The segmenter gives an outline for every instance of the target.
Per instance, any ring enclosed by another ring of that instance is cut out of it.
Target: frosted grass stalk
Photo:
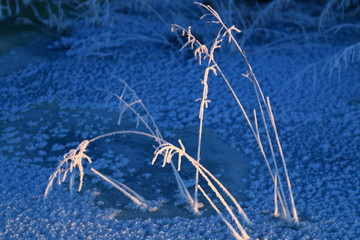
[[[99,172],[93,168],[90,170],[100,177],[123,193],[124,195],[130,199],[142,209],[144,209],[148,208],[148,204],[147,204],[145,199],[136,193],[128,187],[125,184],[125,187],[133,193],[134,194],[132,194],[123,187],[117,184],[109,178]]]
[[[211,179],[220,187],[231,200],[245,220],[248,224],[250,222],[248,218],[245,213],[235,199],[230,193],[216,177],[211,174],[208,170],[189,155],[185,151],[182,145],[181,149],[169,143],[165,143],[158,147],[158,148],[155,152],[152,162],[153,165],[157,159],[159,155],[164,155],[163,166],[167,163],[171,163],[171,159],[175,154],[179,154],[180,157],[184,156],[198,171],[199,173],[205,180],[211,189],[212,190],[231,216],[235,222],[239,230],[243,229],[239,221],[228,204],[227,203],[222,195],[215,186]]]
[[[214,75],[218,71],[230,90],[241,110],[257,142],[267,166],[271,176],[274,185],[274,189],[276,196],[274,196],[274,204],[277,204],[277,200],[278,198],[282,208],[284,218],[289,220],[290,216],[285,195],[282,185],[278,169],[272,142],[266,121],[262,105],[264,104],[272,125],[280,154],[281,156],[284,170],[286,167],[280,143],[278,139],[276,128],[274,128],[275,122],[271,120],[272,114],[269,109],[270,109],[269,102],[266,101],[263,93],[244,52],[232,34],[232,31],[242,32],[233,25],[229,28],[225,25],[217,12],[208,5],[206,5],[199,3],[195,3],[206,9],[210,14],[205,15],[201,18],[211,15],[217,20],[212,22],[220,25],[220,29],[216,38],[212,46],[212,51],[208,52],[207,47],[203,45],[192,35],[190,26],[187,30],[177,25],[172,25],[172,31],[176,31],[178,29],[182,30],[183,36],[187,34],[188,42],[180,49],[182,49],[188,45],[193,49],[196,44],[196,49],[194,52],[195,58],[199,58],[199,62],[201,66],[201,57],[205,54],[204,59],[209,58],[209,63],[212,63],[211,67],[214,69]],[[269,145],[270,150],[274,161],[275,174],[271,169],[263,147],[258,129],[255,110],[254,112],[256,132],[240,101],[227,79],[214,59],[214,45],[217,48],[221,47],[220,42],[226,37],[228,37],[229,43],[233,42],[238,50],[241,54],[245,62],[248,69],[248,73],[243,75],[245,77],[249,79],[253,84],[256,96]],[[290,181],[286,170],[285,171],[293,212],[294,222],[298,222],[296,210],[291,189]],[[277,206],[275,206],[274,215],[277,215]],[[207,69],[204,71],[208,71],[208,67]]]
[[[200,185],[198,185],[198,187],[202,194],[203,194],[210,204],[222,219],[230,230],[237,240],[249,239],[249,238],[244,229],[242,229],[244,232],[242,234],[248,237],[243,238],[241,237],[231,224],[227,221],[223,215],[213,202]]]

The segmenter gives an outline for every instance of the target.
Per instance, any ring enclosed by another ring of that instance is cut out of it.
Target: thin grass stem
[[[125,186],[125,188],[117,184],[109,178],[99,172],[93,168],[91,168],[91,171],[109,183],[121,192],[127,197],[135,203],[136,205],[142,209],[144,209],[148,208],[148,204],[146,203],[145,199],[123,184],[121,185]],[[126,190],[130,190],[132,193],[136,193],[135,194],[132,194],[128,191]]]

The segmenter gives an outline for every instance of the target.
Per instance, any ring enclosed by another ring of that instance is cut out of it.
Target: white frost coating
[[[249,239],[250,238],[246,233],[244,229],[242,229],[242,233],[244,238],[241,237],[234,228],[225,218],[223,215],[210,198],[206,193],[201,186],[202,185],[198,185],[198,187],[202,194],[203,194],[210,204],[220,216],[225,223],[231,231],[237,240]]]
[[[142,102],[137,96],[134,90],[127,85],[127,83],[120,79],[118,79],[124,86],[124,87],[120,96],[111,92],[107,91],[106,92],[110,93],[108,101],[114,96],[119,102],[119,109],[120,113],[118,123],[119,125],[124,112],[127,109],[131,110],[135,115],[137,120],[137,128],[140,122],[145,126],[149,133],[138,131],[122,131],[112,132],[100,135],[90,140],[85,140],[75,149],[70,150],[68,154],[64,155],[64,159],[59,164],[56,171],[50,176],[48,185],[45,191],[44,198],[46,198],[55,178],[58,176],[59,181],[59,185],[65,181],[68,171],[72,172],[72,178],[70,184],[70,191],[72,191],[73,177],[73,168],[77,166],[80,172],[80,180],[79,191],[81,190],[84,173],[82,163],[82,159],[85,158],[91,163],[91,159],[86,155],[84,153],[88,144],[97,140],[115,135],[133,134],[146,136],[153,139],[161,146],[162,143],[166,142],[163,138],[154,120]],[[148,207],[144,200],[142,204],[141,201],[142,197],[124,185],[121,187],[106,177],[95,170],[92,171],[110,183],[123,193],[133,201],[144,209],[146,208],[150,211],[154,211],[159,207]],[[180,192],[182,196],[189,205],[194,206],[194,202],[178,172],[171,161],[172,153],[166,152],[164,157],[168,158],[172,168]],[[62,166],[70,160],[71,161],[69,169],[66,164],[65,170]],[[60,177],[61,171],[65,173],[61,181]],[[180,160],[178,168],[180,169]]]
[[[201,176],[205,179],[209,186],[216,195],[231,216],[240,232],[242,233],[245,239],[247,235],[236,216],[234,214],[230,207],[226,202],[221,194],[212,182],[211,179],[220,187],[231,200],[248,224],[250,222],[247,216],[235,199],[226,188],[222,185],[220,181],[214,176],[204,167],[201,164],[186,153],[182,144],[181,145],[182,149],[175,146],[170,143],[166,143],[161,145],[156,149],[152,162],[153,165],[157,159],[159,155],[164,155],[163,166],[167,163],[171,163],[171,159],[175,153],[179,155],[179,157],[183,156],[190,161],[190,162],[198,171]]]
[[[89,141],[84,139],[76,149],[71,149],[68,153],[64,155],[63,159],[59,164],[57,168],[53,174],[49,177],[49,182],[45,191],[44,198],[46,198],[52,186],[53,182],[56,177],[58,177],[58,183],[60,186],[61,182],[64,182],[68,172],[72,173],[74,169],[74,168],[78,167],[79,171],[80,181],[78,189],[78,191],[81,191],[82,186],[83,182],[84,171],[83,170],[82,159],[87,159],[90,164],[92,162],[90,158],[85,153],[87,147],[89,143]],[[63,176],[61,179],[61,174],[63,174]],[[70,162],[70,166],[68,167],[69,162]],[[64,166],[65,163],[65,168]]]
[[[258,209],[272,209],[272,198],[264,199],[262,192],[270,179],[265,175],[255,175],[256,170],[249,174],[254,180],[246,194],[253,194],[247,205],[252,205],[251,209],[245,209],[254,224],[249,232],[254,238],[287,239],[302,236],[309,238],[332,239],[350,238],[355,240],[360,228],[355,220],[359,217],[351,210],[360,208],[356,200],[359,195],[358,180],[358,156],[359,136],[357,116],[359,112],[357,107],[359,94],[354,94],[353,88],[357,86],[356,78],[358,70],[354,67],[345,72],[341,83],[319,82],[313,92],[307,90],[313,80],[304,78],[297,90],[287,89],[273,99],[272,104],[275,111],[280,136],[286,137],[287,147],[283,145],[284,153],[294,159],[299,159],[288,166],[300,215],[306,217],[299,227],[293,228],[276,220],[263,222],[269,215]],[[40,194],[36,186],[42,186],[44,174],[52,173],[43,166],[29,165],[34,161],[25,148],[16,148],[10,143],[1,147],[3,156],[2,177],[2,212],[4,219],[4,231],[0,231],[0,238],[8,238],[15,235],[27,238],[40,238],[45,239],[64,234],[68,237],[91,237],[100,239],[106,236],[114,239],[143,237],[132,219],[107,221],[103,216],[108,211],[87,205],[82,207],[72,204],[63,204],[68,199],[61,194],[59,201],[44,202],[36,200],[36,194]],[[26,67],[37,72],[38,83],[52,81],[59,88],[49,91],[48,96],[40,96],[43,102],[51,99],[50,93],[56,95],[66,111],[75,106],[87,107],[91,105],[92,94],[75,94],[73,99],[70,95],[88,86],[105,86],[110,88],[112,82],[98,76],[112,70],[134,74],[126,71],[129,66],[136,67],[138,63],[127,57],[120,58],[122,66],[119,71],[104,58],[96,60],[99,65],[95,68],[88,67],[92,63],[79,52],[79,56],[84,59],[84,64],[76,64],[69,58],[55,59],[42,65],[36,64]],[[259,76],[267,76],[261,87],[265,89],[278,89],[285,82],[291,86],[295,83],[290,79],[296,72],[293,66],[302,69],[303,65],[322,59],[326,53],[322,44],[310,48],[307,44],[288,44],[292,48],[296,48],[300,51],[296,53],[280,49],[288,47],[281,44],[274,46],[271,54],[267,53],[255,56],[252,60]],[[188,123],[195,124],[196,110],[184,105],[178,104],[172,121],[162,115],[162,108],[172,107],[173,102],[168,102],[166,96],[175,100],[177,92],[173,89],[189,87],[184,79],[190,79],[191,74],[184,74],[184,78],[178,77],[164,69],[165,73],[176,87],[169,88],[169,92],[159,90],[153,79],[134,77],[131,81],[136,81],[137,89],[146,101],[156,95],[160,101],[149,102],[149,107],[153,112],[161,127],[178,126]],[[226,231],[219,231],[214,225],[219,226],[217,218],[203,216],[192,221],[178,218],[160,219],[148,219],[142,226],[154,234],[148,238],[159,239],[165,235],[175,239],[178,231],[182,232],[181,237],[188,239],[207,236],[216,239],[227,239]],[[144,70],[155,69],[151,73],[159,84],[166,86],[168,78],[161,75],[162,71],[156,68],[159,64],[156,60],[143,66]],[[27,89],[9,88],[11,94],[21,96],[30,103],[38,97]],[[246,146],[242,147],[238,137],[227,139],[235,146],[255,157],[254,149]],[[165,61],[171,65],[182,64],[182,56],[167,52]],[[217,88],[209,95],[213,101],[222,98],[227,103],[229,95]],[[217,131],[224,138],[230,136],[234,129],[241,129],[237,123]],[[27,71],[21,70],[6,79],[17,84],[17,76],[26,86],[27,82],[21,75]],[[207,120],[211,126],[223,122],[222,118],[213,115]],[[93,133],[92,122],[81,121],[90,127],[83,132],[85,139]],[[2,113],[13,122],[20,119],[14,112]],[[157,54],[164,52],[162,46],[151,46],[155,48],[151,55],[160,59]],[[142,46],[138,45],[139,60],[149,55]],[[51,73],[63,68],[71,70],[55,78]],[[156,230],[166,224],[173,226],[162,235]],[[24,142],[36,135],[23,130],[18,131],[24,135]],[[6,155],[11,151],[21,154],[7,162]],[[91,73],[97,81],[86,79],[87,68],[91,69]],[[12,99],[8,103],[4,101],[5,106],[16,105],[22,102]],[[67,139],[66,149],[73,148],[77,143]],[[320,142],[327,142],[332,148],[321,149]],[[341,49],[345,44],[337,42],[332,50]],[[82,194],[71,200],[77,202],[89,194]],[[190,108],[192,114],[179,117],[178,112],[188,112]],[[232,65],[233,58],[223,59],[225,64]],[[234,69],[233,75],[241,75],[243,69]],[[51,225],[49,231],[42,234],[50,219]],[[54,157],[47,158],[44,154],[43,161],[57,161]],[[192,100],[197,97],[192,88],[189,92]],[[262,162],[255,160],[251,171]],[[26,208],[25,213],[19,214],[19,206]],[[142,91],[149,86],[156,86],[150,91]],[[38,126],[44,126],[46,121],[40,120]],[[208,229],[207,233],[197,231],[202,228]],[[129,229],[122,233],[123,227],[130,225]],[[98,101],[96,107],[103,108],[102,103]],[[95,35],[91,29],[85,31],[91,35]],[[112,48],[114,55],[118,54],[118,49]],[[91,102],[82,106],[85,98]],[[251,98],[240,99],[244,104]],[[227,114],[222,108],[218,115]],[[71,215],[74,210],[81,218]],[[352,36],[345,34],[345,37],[353,40]],[[260,47],[255,43],[255,49],[265,49]],[[51,133],[51,141],[57,136]],[[75,180],[78,172],[73,171]],[[104,62],[110,67],[105,69]],[[251,136],[245,131],[246,138]],[[75,225],[65,224],[72,221]],[[235,119],[232,113],[229,119]],[[57,215],[60,209],[63,214]],[[16,163],[21,160],[21,166]],[[319,73],[318,78],[323,79]],[[70,77],[71,81],[64,79]],[[149,20],[149,26],[153,25]]]
[[[127,197],[129,198],[142,209],[147,209],[149,206],[146,200],[141,196],[127,186],[123,184],[120,186],[113,181],[109,178],[105,176],[93,168],[91,168],[91,171],[112,185],[120,191]]]
[[[201,59],[204,54],[204,59],[208,58],[208,65],[205,71],[203,83],[203,96],[199,114],[200,120],[198,150],[197,161],[200,161],[200,154],[202,126],[204,106],[207,107],[209,100],[207,100],[208,86],[207,84],[208,74],[211,69],[215,76],[219,73],[227,85],[241,110],[257,142],[265,161],[271,176],[275,189],[274,194],[279,195],[274,197],[275,203],[276,205],[278,197],[282,209],[284,218],[287,220],[291,219],[288,208],[285,194],[283,188],[276,161],[273,147],[262,105],[264,104],[271,122],[276,139],[279,152],[281,156],[286,178],[293,211],[293,218],[296,223],[299,222],[292,193],[290,182],[287,171],[280,142],[278,139],[275,122],[271,110],[270,104],[266,101],[263,93],[251,66],[248,61],[247,57],[235,38],[232,33],[233,31],[240,33],[241,31],[234,26],[227,27],[219,15],[211,6],[196,2],[199,5],[207,10],[209,14],[203,15],[202,19],[210,15],[217,20],[211,22],[217,24],[220,26],[217,36],[213,42],[210,50],[194,37],[189,26],[188,30],[178,25],[172,25],[172,31],[181,30],[183,36],[187,36],[188,40],[182,48],[182,49],[190,44],[192,50],[195,46],[194,57]],[[233,42],[241,55],[246,65],[248,70],[247,74],[243,74],[244,77],[249,79],[253,86],[258,104],[259,106],[271,153],[274,160],[274,170],[271,169],[264,151],[262,141],[261,143],[255,109],[254,111],[255,125],[255,130],[244,108],[235,92],[214,58],[214,50],[221,47],[221,42],[228,37],[229,43]],[[196,212],[198,172],[196,172],[195,187],[195,210]],[[277,206],[275,206],[275,215],[277,215]]]

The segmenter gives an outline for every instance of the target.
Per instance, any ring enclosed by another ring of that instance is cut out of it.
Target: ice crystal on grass
[[[54,173],[50,176],[48,185],[45,191],[44,198],[46,198],[52,186],[55,179],[58,178],[58,183],[59,185],[66,180],[68,173],[71,173],[70,182],[70,191],[72,191],[72,187],[74,183],[74,169],[77,167],[79,171],[79,176],[80,180],[78,191],[81,191],[83,183],[84,171],[83,163],[83,159],[87,160],[91,165],[92,161],[91,158],[85,154],[86,148],[90,142],[94,141],[94,139],[90,140],[85,140],[75,149],[71,149],[68,153],[64,155],[63,160],[59,164],[57,168]],[[127,197],[135,203],[141,209],[147,209],[150,211],[154,211],[159,207],[155,206],[152,206],[142,197],[130,188],[124,184],[117,182],[102,174],[98,171],[91,167],[91,171],[96,175],[100,177],[104,180],[109,183],[123,193]]]
[[[142,131],[120,131],[107,133],[81,142],[77,148],[71,150],[63,157],[54,173],[50,176],[48,185],[45,191],[44,197],[46,198],[52,186],[55,179],[58,178],[58,184],[64,182],[68,174],[71,173],[70,184],[70,190],[75,180],[74,169],[78,167],[80,182],[78,189],[79,192],[82,188],[84,172],[83,160],[87,160],[88,164],[92,164],[91,158],[85,154],[89,144],[100,139],[107,138],[116,135],[127,135],[132,134],[145,136],[155,141],[158,145],[155,151],[152,163],[154,163],[160,156],[164,156],[163,168],[166,164],[170,164],[173,172],[181,195],[191,207],[191,209],[195,209],[194,213],[200,213],[196,210],[201,207],[202,203],[195,202],[189,193],[183,181],[178,172],[181,170],[181,160],[184,156],[196,168],[198,173],[208,184],[211,189],[230,215],[232,220],[235,224],[235,228],[240,232],[242,236],[234,234],[239,239],[248,239],[248,236],[239,221],[231,207],[227,202],[223,196],[227,196],[239,214],[242,215],[245,221],[249,222],[248,218],[236,200],[219,180],[197,161],[188,154],[180,139],[179,142],[180,148],[177,147],[163,139],[161,134],[154,120],[142,102],[137,96],[135,92],[125,82],[120,81],[123,86],[122,93],[119,95],[109,92],[109,98],[115,97],[119,103],[119,121],[120,123],[125,111],[130,111],[136,116],[138,124],[142,124],[146,130]],[[112,179],[91,167],[90,171],[110,184],[121,192],[141,209],[149,211],[156,211],[159,207],[159,203],[147,200],[124,184]],[[178,158],[177,167],[175,167],[172,157],[178,153]],[[224,217],[223,220],[227,225],[232,226]],[[208,104],[204,100],[203,105]],[[203,187],[200,191],[204,192]],[[231,226],[230,229],[235,229]]]
[[[107,91],[109,94],[108,101],[115,96],[119,104],[119,114],[118,124],[120,124],[125,111],[131,111],[136,117],[137,127],[141,124],[145,127],[147,132],[137,131],[120,131],[107,133],[93,138],[89,140],[85,140],[75,149],[70,150],[67,154],[65,154],[54,173],[50,176],[48,185],[45,191],[44,197],[46,198],[51,188],[56,177],[58,177],[58,183],[60,184],[65,181],[66,177],[69,172],[72,173],[70,181],[70,186],[72,186],[74,179],[74,174],[73,170],[77,167],[79,171],[80,182],[78,190],[79,192],[82,186],[84,173],[84,168],[81,160],[86,159],[91,165],[92,161],[85,153],[86,149],[90,143],[98,140],[116,135],[127,135],[132,134],[146,136],[153,140],[160,145],[166,143],[161,134],[154,120],[143,103],[137,96],[134,90],[128,86],[125,82],[119,79],[119,80],[123,87],[120,95]],[[150,211],[154,211],[158,209],[157,204],[149,204],[150,202],[146,200],[134,191],[125,185],[117,182],[106,176],[95,169],[91,168],[92,172],[116,188],[141,208]],[[174,165],[171,163],[172,169],[180,192],[182,196],[189,204],[193,204],[193,201],[190,195]]]
[[[246,222],[250,223],[249,219],[241,207],[236,200],[220,181],[203,166],[196,160],[186,153],[185,148],[180,139],[179,142],[181,149],[169,143],[165,143],[159,146],[155,152],[152,164],[157,160],[159,155],[163,155],[163,168],[167,163],[171,163],[174,155],[178,153],[178,168],[180,171],[181,158],[184,157],[196,168],[198,173],[203,177],[211,189],[226,209],[230,215],[232,219],[236,224],[237,229],[241,232],[241,234],[244,239],[248,239],[249,237],[243,228],[238,219],[229,205],[225,200],[220,190],[224,192],[227,197],[229,197],[232,202],[238,211],[239,214],[242,215]],[[225,223],[229,226],[231,230],[236,232],[230,223],[223,218],[222,218]],[[209,201],[212,207],[218,212],[219,212],[218,208],[213,205],[212,201]],[[204,193],[204,196],[209,200],[203,189],[202,188],[202,193]],[[238,234],[234,234],[238,239],[242,239]],[[195,209],[199,206],[194,206]],[[215,186],[218,185],[219,189]],[[201,204],[196,202],[195,204]]]
[[[194,49],[194,55],[201,65],[205,60],[207,64],[201,83],[203,87],[202,96],[196,100],[200,102],[199,115],[199,129],[196,159],[189,155],[179,139],[180,148],[164,140],[153,118],[135,92],[124,81],[120,80],[123,87],[120,94],[109,92],[108,101],[115,99],[118,105],[119,113],[118,123],[120,125],[126,111],[136,117],[136,127],[142,126],[146,130],[110,132],[82,142],[78,148],[72,150],[66,155],[55,172],[51,175],[45,196],[56,177],[64,181],[68,172],[73,172],[73,168],[78,167],[80,179],[79,192],[81,189],[84,172],[81,160],[86,159],[91,165],[91,159],[84,153],[89,143],[116,135],[127,135],[132,134],[145,136],[155,141],[157,145],[152,162],[153,163],[162,156],[163,160],[163,166],[170,164],[181,194],[191,206],[194,213],[199,213],[198,207],[203,204],[198,202],[198,190],[209,202],[237,239],[250,239],[236,215],[241,215],[246,223],[250,222],[247,216],[236,200],[219,180],[200,163],[203,125],[205,110],[212,103],[208,96],[210,75],[220,75],[229,89],[247,122],[264,159],[274,185],[274,216],[280,216],[278,206],[280,206],[283,217],[287,220],[298,222],[298,218],[284,156],[280,142],[274,117],[269,98],[264,95],[245,53],[234,36],[235,32],[240,34],[241,30],[233,26],[228,27],[214,9],[208,5],[197,3],[209,13],[202,17],[213,17],[211,22],[218,25],[220,29],[210,47],[205,46],[193,36],[190,26],[186,29],[176,25],[172,25],[172,31],[181,30],[183,35],[187,40],[182,49],[188,46]],[[253,109],[253,120],[249,116],[231,85],[214,58],[215,52],[226,41],[235,46],[248,69],[243,75],[252,85],[258,106],[258,110]],[[140,195],[122,183],[118,183],[91,167],[90,171],[115,187],[139,207],[150,211],[158,209],[150,207],[150,202],[146,200]],[[189,161],[196,170],[195,181],[195,192],[192,198],[179,174],[183,158]],[[217,198],[214,202],[205,191],[204,185],[200,185],[199,177],[206,182],[209,188]],[[271,163],[268,159],[268,154],[264,151],[265,142],[273,160]],[[287,191],[283,188],[282,178],[286,179]],[[260,112],[262,125],[258,123],[257,112]],[[228,214],[224,215],[218,207],[224,208]],[[276,1],[272,6],[276,7],[275,4],[289,1]],[[177,167],[173,162],[177,153]],[[288,202],[290,198],[292,214],[290,212]],[[264,134],[266,141],[260,140]],[[70,159],[70,167],[66,167]],[[259,23],[264,20],[259,17]],[[62,167],[66,163],[65,171]],[[71,178],[74,179],[74,173]]]
[[[83,178],[84,174],[82,160],[84,159],[88,160],[89,163],[93,163],[92,162],[91,158],[86,155],[85,152],[89,142],[88,140],[84,140],[84,141],[80,143],[78,147],[75,149],[71,149],[68,153],[63,156],[63,159],[59,164],[55,172],[50,176],[49,181],[49,182],[45,191],[44,197],[46,198],[53,184],[53,182],[56,178],[57,176],[58,180],[58,182],[59,186],[62,182],[64,182],[66,178],[68,173],[72,173],[71,179],[72,178],[73,180],[73,172],[74,168],[78,167],[79,171],[80,182],[79,184],[78,191],[81,191],[82,186],[83,182]]]
[[[280,204],[284,218],[290,221],[291,215],[288,206],[280,175],[280,169],[275,157],[275,151],[276,149],[281,159],[280,163],[282,167],[286,180],[292,209],[293,221],[298,222],[297,210],[296,210],[289,177],[286,166],[285,160],[279,138],[269,98],[265,97],[245,53],[236,39],[233,34],[235,32],[240,33],[241,31],[234,26],[229,27],[224,23],[219,15],[211,6],[200,3],[196,3],[205,9],[208,12],[201,18],[208,17],[214,18],[209,22],[219,25],[219,30],[216,37],[209,48],[204,45],[192,34],[191,27],[186,28],[176,25],[172,25],[172,31],[180,30],[183,36],[187,38],[187,41],[181,49],[190,46],[194,51],[194,57],[199,60],[201,66],[201,59],[207,60],[207,64],[201,84],[203,85],[203,93],[200,106],[199,115],[200,122],[199,127],[198,150],[196,164],[189,159],[196,168],[195,189],[194,197],[195,203],[195,212],[197,205],[197,191],[199,187],[198,172],[207,180],[205,176],[201,173],[200,160],[204,111],[210,102],[208,98],[208,82],[210,74],[219,75],[222,77],[232,94],[248,124],[254,136],[262,154],[271,176],[274,186],[274,216],[279,216],[278,208],[278,204]],[[233,43],[243,59],[247,67],[247,72],[242,76],[249,80],[253,86],[257,102],[258,103],[264,129],[265,129],[266,137],[273,161],[273,167],[271,167],[264,149],[264,145],[260,137],[259,127],[255,109],[253,110],[254,118],[254,124],[250,119],[238,97],[222,70],[215,60],[214,54],[216,49],[222,46],[223,40],[228,40],[229,44]],[[164,164],[177,152],[179,155],[179,161],[184,154],[182,150],[177,149],[172,146],[165,145],[157,151],[165,151]],[[237,221],[236,217],[229,211],[228,207],[216,190],[212,189],[230,214],[235,222]],[[238,231],[239,229],[244,237],[243,229],[238,226]],[[213,204],[213,202],[209,201],[215,210],[218,210]],[[275,137],[276,144],[271,143]],[[227,221],[223,217],[224,222],[229,226]],[[273,137],[269,136],[272,129]],[[234,227],[229,227],[233,233]],[[207,195],[203,193],[205,197],[209,200]]]

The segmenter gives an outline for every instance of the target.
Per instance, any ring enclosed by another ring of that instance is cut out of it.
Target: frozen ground
[[[101,57],[89,54],[89,45],[73,44],[82,37],[96,36],[97,30],[90,27],[81,27],[64,42],[52,45],[60,47],[52,57],[38,60],[1,77],[0,100],[1,105],[0,172],[0,239],[232,239],[229,230],[210,208],[204,198],[199,199],[206,204],[202,216],[194,217],[179,199],[175,182],[169,166],[151,165],[153,150],[151,141],[141,138],[114,138],[94,144],[87,153],[94,161],[94,166],[116,179],[127,184],[147,199],[162,203],[162,208],[152,214],[135,209],[124,196],[91,174],[85,175],[83,191],[69,195],[68,183],[55,187],[45,201],[43,196],[47,181],[62,155],[82,141],[109,131],[133,128],[136,124],[128,114],[126,123],[117,127],[117,109],[115,104],[104,105],[106,94],[97,89],[106,89],[116,92],[121,91],[121,84],[111,76],[121,77],[133,88],[148,108],[166,139],[175,143],[179,137],[194,155],[195,150],[199,103],[194,101],[202,95],[201,81],[202,70],[189,52],[179,53],[176,48],[149,41],[127,41],[100,49],[108,55]],[[265,94],[270,97],[286,159],[300,221],[297,226],[272,217],[273,205],[273,189],[269,174],[244,119],[221,79],[212,77],[209,81],[209,97],[212,101],[205,113],[205,147],[202,161],[229,189],[239,201],[252,222],[244,227],[251,237],[262,239],[357,239],[360,235],[360,65],[354,64],[342,71],[340,79],[319,74],[316,83],[310,74],[300,79],[292,78],[310,63],[347,45],[347,41],[339,39],[338,43],[310,45],[280,45],[273,51],[262,51],[255,45],[248,46],[247,55]],[[255,104],[248,80],[238,77],[245,72],[238,55],[230,51],[221,51],[218,56],[221,65],[249,112]],[[180,173],[192,192],[193,173],[185,166]],[[110,36],[125,32],[129,26],[119,25]]]

